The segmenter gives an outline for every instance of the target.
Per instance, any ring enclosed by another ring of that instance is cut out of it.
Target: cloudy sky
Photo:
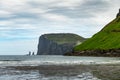
[[[94,34],[100,30],[109,22],[115,18],[119,8],[120,8],[120,0],[0,0],[0,55],[23,55],[28,53],[28,51],[33,51],[37,52],[37,49],[38,39],[41,34],[50,33],[75,33],[84,37],[90,37]]]

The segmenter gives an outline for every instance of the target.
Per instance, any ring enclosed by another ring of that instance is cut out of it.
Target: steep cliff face
[[[85,39],[77,35],[73,34],[45,34],[41,36],[40,36],[39,40],[38,49],[37,55],[62,55],[66,53],[72,52],[74,46],[79,43],[84,41]],[[72,38],[71,40],[69,39]]]

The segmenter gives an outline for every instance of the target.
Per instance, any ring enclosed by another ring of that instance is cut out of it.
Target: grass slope
[[[71,43],[82,42],[86,40],[86,39],[82,37],[75,34],[69,33],[58,33],[54,34],[45,34],[45,37],[48,38],[48,39],[58,43],[58,44]]]
[[[102,50],[100,49],[104,50],[111,49],[116,49],[120,48],[120,15],[119,17],[115,19],[107,25],[99,32],[93,36],[93,37],[87,40],[80,45],[76,46],[74,49],[75,51],[86,50],[98,50],[96,49],[100,50],[98,49]]]

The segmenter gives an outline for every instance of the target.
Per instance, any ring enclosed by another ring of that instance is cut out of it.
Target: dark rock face
[[[42,35],[42,37],[41,35],[39,39],[38,50],[37,55],[62,55],[66,53],[69,53],[73,51],[73,47],[77,44],[73,43],[69,43],[59,44],[57,42],[50,40],[44,35]]]
[[[39,39],[38,51],[37,54],[40,55],[63,55],[63,54],[68,52],[72,52],[73,46],[75,44],[66,44],[60,45],[52,41],[47,39],[43,34]]]
[[[118,12],[117,17],[119,17],[120,15],[120,8],[119,10],[119,14]]]
[[[120,49],[109,49],[107,50],[85,50],[77,52],[74,52],[74,54],[72,53],[66,54],[64,55],[75,56],[97,56],[110,57],[120,57]]]

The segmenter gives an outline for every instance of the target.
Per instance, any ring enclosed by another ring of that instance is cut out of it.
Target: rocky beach
[[[120,76],[120,58],[118,57],[89,57],[81,56],[83,57],[73,56],[46,56],[48,55],[42,56],[43,55],[37,56],[29,56],[25,55],[27,56],[0,56],[0,80],[118,80],[120,79],[119,74]]]
[[[5,69],[7,69],[0,72],[1,77],[0,75],[0,80],[119,80],[120,78],[120,71],[119,73],[120,69],[120,64],[102,64],[100,65],[71,65],[67,66],[59,65],[60,66],[54,65],[50,65],[34,66],[14,66],[16,67],[11,66],[11,67],[9,66],[5,68],[0,68],[0,70]]]

